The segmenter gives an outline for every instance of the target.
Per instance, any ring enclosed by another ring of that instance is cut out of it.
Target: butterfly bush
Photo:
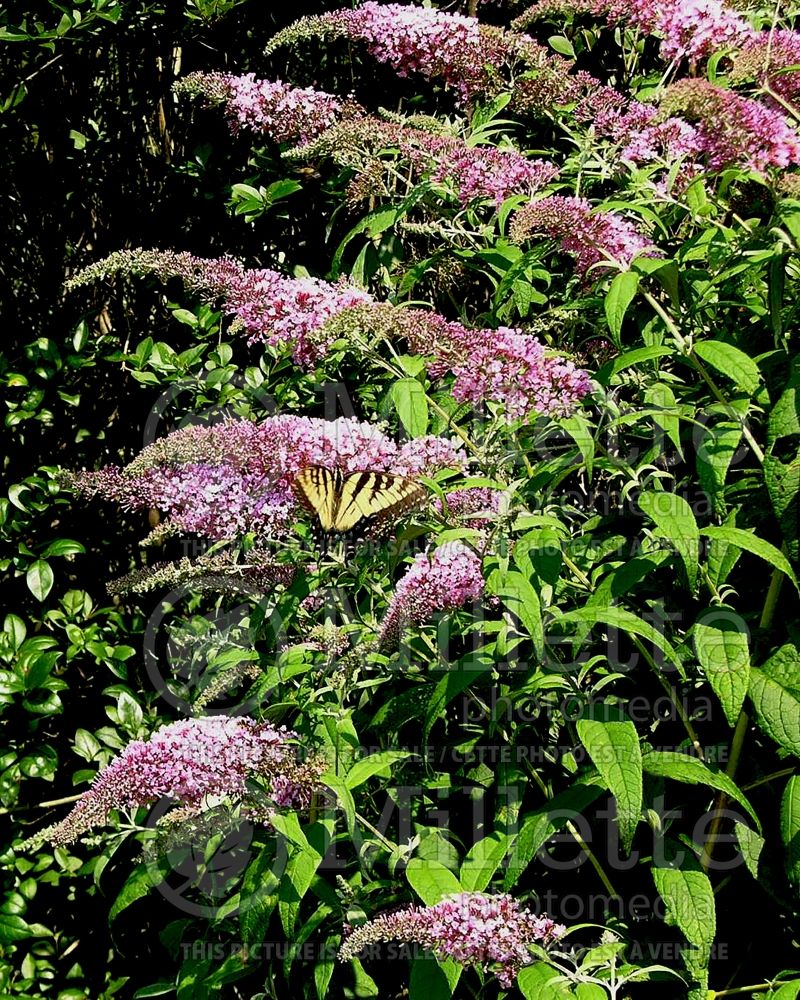
[[[585,13],[605,19],[612,26],[622,23],[627,23],[647,34],[653,33],[661,37],[660,55],[666,60],[690,59],[697,60],[724,48],[734,48],[744,43],[756,33],[751,25],[740,13],[718,0],[539,0],[514,20],[511,25],[518,31],[522,31],[535,21],[543,17],[573,13]]]
[[[708,165],[712,169],[719,169],[732,164],[739,164],[761,172],[771,167],[783,168],[800,162],[800,139],[780,112],[757,100],[751,99],[715,85],[704,79],[685,79],[672,84],[667,90],[661,102],[662,111],[667,114],[679,111],[694,121]]]
[[[492,895],[476,892],[461,892],[430,906],[407,908],[381,915],[351,931],[342,944],[338,957],[342,962],[357,957],[367,946],[381,942],[396,941],[414,944],[432,952],[440,959],[450,959],[468,966],[480,966],[486,971],[496,967],[498,981],[506,988],[512,988],[521,968],[532,961],[531,944],[546,946],[563,935],[567,929],[546,916],[538,916],[521,907],[518,902],[508,895]]]
[[[479,529],[488,528],[495,519],[501,508],[505,492],[494,488],[472,487],[447,492],[444,497],[445,503],[437,499],[434,503],[434,508],[441,513],[447,513],[448,520],[458,522],[465,521],[469,527]]]
[[[382,151],[389,150],[399,155],[414,168],[415,178],[427,176],[434,182],[453,185],[463,206],[478,198],[489,199],[499,205],[512,194],[534,194],[558,175],[558,168],[549,161],[533,160],[510,148],[472,146],[458,137],[368,116],[361,119],[338,124],[313,143],[292,152],[293,158],[327,155],[340,165],[349,166],[363,176],[380,178],[382,172],[377,158]],[[377,193],[367,185],[354,185],[354,190],[361,198]]]
[[[431,475],[444,468],[463,468],[466,457],[450,439],[422,436],[399,445],[373,425],[350,418],[331,420],[280,414],[258,423],[235,419],[207,426],[187,426],[146,447],[126,468],[113,467],[68,476],[66,481],[82,495],[114,501],[131,510],[157,508],[167,516],[148,540],[153,541],[175,533],[193,533],[212,540],[233,540],[251,531],[259,538],[278,538],[287,535],[300,511],[291,486],[298,471],[312,464],[344,472],[380,471],[409,476]],[[283,569],[274,571],[275,582],[281,582]]]
[[[309,88],[298,88],[279,81],[257,80],[254,74],[236,75],[216,72],[212,73],[195,72],[178,81],[173,88],[176,93],[196,97],[202,97],[214,104],[224,104],[227,117],[234,133],[243,127],[263,133],[276,142],[306,142],[328,128],[343,114],[354,112],[354,107],[332,95]]]
[[[591,269],[599,265],[612,268],[615,264],[629,266],[634,257],[640,254],[656,256],[658,252],[648,237],[632,224],[614,212],[594,210],[586,199],[569,196],[553,195],[530,202],[516,213],[511,223],[511,238],[519,244],[536,235],[543,235],[557,241],[561,249],[575,255],[577,272],[585,279]]]
[[[471,549],[459,541],[451,541],[439,546],[431,554],[423,553],[415,557],[414,561],[397,585],[379,632],[379,647],[388,650],[397,645],[403,632],[407,627],[427,622],[435,612],[454,610],[482,597],[485,588],[480,557]]]
[[[171,251],[121,251],[82,270],[67,285],[72,289],[110,275],[122,273],[153,273],[162,280],[178,275],[189,289],[224,302],[224,307],[248,333],[250,342],[258,340],[274,345],[289,344],[300,367],[311,368],[327,355],[334,343],[343,339],[359,345],[358,336],[366,331],[387,339],[406,338],[412,351],[433,356],[429,371],[433,378],[440,378],[449,372],[454,375],[453,393],[459,401],[504,403],[508,415],[518,419],[533,411],[548,415],[567,415],[591,389],[588,376],[565,359],[549,356],[540,341],[515,329],[473,330],[427,310],[407,310],[376,302],[369,294],[344,283],[333,284],[316,279],[290,279],[268,270],[247,270],[230,258],[206,259]],[[253,482],[231,483],[224,469],[205,465],[199,452],[192,480],[185,488],[189,495],[196,484],[202,484],[203,495],[213,498],[231,486],[231,516],[238,508],[244,512],[253,497]],[[277,498],[265,502],[274,509],[278,504]],[[486,365],[484,372],[475,372],[475,365]],[[628,224],[618,220],[620,232]],[[198,506],[198,519],[202,519],[202,506]],[[231,537],[227,530],[220,536],[207,537]]]
[[[118,252],[80,271],[65,286],[70,290],[114,274],[153,274],[163,281],[171,277],[181,278],[186,287],[212,301],[222,299],[226,313],[233,316],[238,327],[247,332],[249,343],[262,342],[270,346],[288,345],[292,350],[294,359],[301,367],[312,368],[327,352],[329,345],[312,337],[333,314],[357,303],[373,301],[370,295],[345,281],[333,283],[310,277],[290,278],[269,269],[247,269],[231,258],[206,259],[182,252],[138,249]]]
[[[625,97],[612,87],[599,86],[588,92],[573,112],[577,121],[592,128],[596,135],[619,145],[619,158],[637,164],[660,162],[671,168],[677,160],[688,159],[691,164],[703,151],[701,139],[693,125],[678,116],[665,116],[659,108]]]
[[[322,767],[319,759],[300,764],[292,740],[297,740],[297,733],[242,717],[234,718],[218,716],[188,719],[162,726],[147,739],[131,742],[113,761],[100,772],[91,788],[85,792],[65,819],[35,836],[37,840],[45,839],[56,845],[69,844],[91,828],[107,823],[111,810],[135,808],[166,798],[181,806],[200,807],[207,796],[243,797],[252,777],[266,777],[272,784],[271,800],[277,805],[295,805],[308,799],[307,789],[313,790]]]
[[[761,32],[748,39],[739,51],[734,54],[730,77],[733,83],[755,80],[762,86],[767,86],[774,93],[787,102],[796,102],[800,96],[800,71],[788,68],[800,66],[800,32],[783,29],[772,32]]]
[[[480,24],[476,18],[422,7],[368,2],[359,7],[304,18],[275,35],[267,45],[267,54],[282,46],[313,37],[342,37],[365,44],[370,55],[379,62],[390,65],[401,78],[416,72],[431,80],[436,79],[453,88],[463,102],[503,89],[515,68],[537,68],[555,73],[562,60],[555,60],[546,49],[527,36]]]
[[[519,330],[508,328],[475,330],[425,310],[398,307],[383,303],[369,306],[361,306],[342,312],[329,323],[325,331],[326,337],[356,340],[369,334],[376,338],[404,339],[412,353],[431,356],[428,372],[432,379],[439,380],[450,374],[453,378],[451,394],[460,402],[500,404],[509,419],[521,419],[535,413],[550,416],[563,416],[573,412],[592,387],[588,374],[566,359],[548,353],[540,340]]]

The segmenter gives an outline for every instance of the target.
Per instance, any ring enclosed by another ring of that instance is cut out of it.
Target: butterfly
[[[380,526],[409,508],[421,505],[428,494],[422,485],[403,476],[381,472],[357,472],[346,474],[337,469],[331,470],[321,466],[313,465],[303,469],[297,474],[293,483],[293,491],[300,505],[317,518],[321,529],[327,533],[345,534],[360,526]]]

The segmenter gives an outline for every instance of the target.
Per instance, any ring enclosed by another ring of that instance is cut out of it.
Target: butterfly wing
[[[341,473],[319,466],[310,466],[301,470],[296,476],[292,485],[295,497],[304,509],[313,516],[317,517],[323,530],[328,531],[338,530],[334,526],[338,509],[340,505],[342,480]]]
[[[340,496],[332,530],[343,533],[349,531],[361,522],[367,520],[376,525],[397,517],[402,511],[421,504],[427,495],[425,488],[412,480],[401,476],[379,472],[359,472],[343,477]]]

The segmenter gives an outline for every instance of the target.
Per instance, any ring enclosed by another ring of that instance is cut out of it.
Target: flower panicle
[[[667,88],[660,105],[663,114],[670,115],[680,112],[694,123],[699,137],[700,147],[710,168],[715,171],[735,163],[763,173],[772,167],[783,168],[800,162],[800,138],[780,111],[757,99],[748,98],[699,77],[678,81]]]
[[[434,183],[452,186],[463,206],[479,198],[491,200],[498,206],[513,194],[533,195],[558,175],[558,169],[551,161],[530,159],[511,147],[470,146],[463,138],[397,121],[386,121],[371,115],[358,120],[337,124],[308,145],[290,151],[290,159],[317,158],[322,155],[331,157],[338,165],[350,167],[363,177],[374,171],[378,177],[383,174],[382,155],[387,151],[399,156],[413,169],[415,182],[428,177]],[[359,187],[352,186],[366,198],[373,189],[359,180]]]
[[[566,928],[546,916],[538,916],[523,908],[509,895],[494,895],[478,892],[460,892],[427,907],[413,906],[381,915],[354,929],[345,938],[338,955],[340,962],[357,957],[370,944],[392,941],[415,944],[433,952],[438,958],[447,958],[468,966],[478,966],[496,971],[499,982],[506,988],[512,987],[521,968],[532,960],[531,945],[548,946],[566,933]]]
[[[224,104],[227,118],[233,131],[245,128],[265,134],[275,142],[308,142],[329,127],[342,116],[364,113],[354,102],[341,100],[333,95],[310,88],[299,88],[279,81],[259,80],[252,74],[239,75],[195,72],[177,82],[172,89],[177,93],[195,97],[203,97],[211,104]]]
[[[464,451],[450,438],[423,436],[398,444],[377,426],[350,418],[328,420],[282,414],[257,423],[242,419],[181,428],[145,448],[127,467],[72,474],[71,485],[81,495],[109,500],[131,510],[157,508],[165,515],[158,532],[194,534],[215,541],[232,541],[251,531],[260,540],[287,537],[300,512],[292,486],[298,471],[315,464],[345,472],[380,471],[405,476],[428,476],[447,468],[464,469]],[[253,565],[253,573],[274,585],[289,577],[289,569],[266,558]],[[177,573],[194,575],[194,569],[180,564]],[[129,582],[142,586],[140,575]],[[222,566],[228,574],[234,567]]]
[[[380,628],[378,640],[379,649],[390,650],[397,646],[403,632],[408,626],[426,623],[436,612],[455,610],[482,597],[485,589],[481,558],[470,548],[458,540],[444,543],[432,552],[418,555],[398,583]]]
[[[57,846],[71,843],[90,829],[106,824],[112,810],[133,808],[166,799],[181,806],[198,807],[207,796],[242,797],[252,777],[262,777],[277,783],[277,798],[283,802],[303,794],[299,787],[305,783],[316,784],[321,765],[315,759],[309,767],[298,760],[295,732],[243,717],[217,716],[187,719],[160,727],[146,740],[133,741],[99,773],[92,787],[84,793],[65,819],[34,836],[28,843],[40,843],[44,839]]]
[[[218,592],[238,591],[244,588],[253,588],[262,591],[278,586],[289,586],[296,575],[296,566],[278,562],[268,553],[257,549],[251,549],[241,558],[235,549],[204,554],[193,560],[185,557],[175,562],[159,562],[133,571],[107,584],[107,590],[110,595],[143,594],[159,589],[188,585],[192,590]]]
[[[586,199],[569,196],[553,195],[534,200],[517,211],[511,225],[511,239],[520,244],[535,235],[544,235],[556,241],[562,250],[575,255],[577,271],[585,280],[591,269],[600,266],[605,268],[628,267],[636,255],[659,256],[658,252],[651,241],[637,227],[614,212],[593,209]]]
[[[360,7],[304,18],[275,35],[268,44],[267,52],[314,37],[325,38],[346,37],[352,41],[365,44],[369,54],[379,62],[390,65],[401,78],[415,72],[428,79],[438,79],[453,89],[464,104],[478,96],[492,95],[506,87],[514,67],[533,68],[553,64],[553,57],[546,49],[527,36],[480,24],[477,18],[430,8],[378,3],[369,0]]]

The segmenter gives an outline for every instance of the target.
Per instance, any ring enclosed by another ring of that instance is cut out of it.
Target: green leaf
[[[600,796],[604,789],[599,785],[577,782],[563,792],[555,796],[544,808],[528,815],[524,818],[506,869],[503,886],[504,891],[509,891],[516,883],[533,859],[535,855],[546,842]]]
[[[771,503],[790,553],[795,560],[800,553],[798,542],[800,535],[800,448],[790,462],[785,463],[769,452],[765,455],[763,465],[764,479],[769,495]]]
[[[694,352],[700,359],[733,381],[737,387],[749,395],[755,394],[760,382],[760,372],[755,362],[750,356],[739,349],[727,343],[716,340],[695,342]]]
[[[606,317],[610,331],[615,342],[618,342],[623,320],[629,306],[635,296],[639,286],[640,275],[632,271],[623,271],[616,275],[612,281],[606,294],[604,304]]]
[[[109,915],[109,923],[113,922],[119,914],[133,903],[146,896],[157,883],[159,874],[164,874],[152,864],[144,864],[138,866],[132,871],[112,905]]]
[[[411,964],[411,971],[409,985],[409,1000],[448,1000],[452,996],[461,974],[461,967],[455,962],[451,960],[440,960],[428,953],[424,953],[415,957]]]
[[[653,520],[662,536],[668,539],[674,546],[681,558],[685,569],[690,588],[693,592],[696,588],[699,553],[699,533],[695,517],[687,501],[679,495],[668,492],[643,492],[639,498],[639,505],[643,512]]]
[[[724,421],[705,428],[696,456],[696,466],[701,485],[711,499],[713,509],[716,514],[725,514],[724,494],[724,487],[731,461],[742,439],[742,426],[737,423]]]
[[[649,346],[631,350],[607,363],[596,373],[596,380],[602,385],[608,385],[614,376],[627,368],[673,354],[676,350],[672,346]]]
[[[658,867],[652,869],[655,885],[666,906],[667,923],[676,926],[696,950],[696,962],[686,966],[695,974],[708,967],[716,931],[716,915],[713,889],[707,875],[700,870]]]
[[[52,570],[48,563],[43,559],[39,559],[32,563],[27,572],[26,577],[26,581],[29,591],[40,601],[44,601],[52,588],[54,580],[54,575]]]
[[[241,901],[239,912],[239,924],[243,942],[248,946],[264,940],[269,920],[278,902],[278,891],[280,880],[275,872],[275,858],[270,849],[262,848],[260,852],[247,867],[244,874],[240,891]]]
[[[528,580],[519,571],[496,569],[491,573],[487,582],[487,592],[499,597],[508,610],[517,617],[532,640],[537,657],[541,660],[544,655],[544,632],[539,595]]]
[[[372,754],[356,762],[346,775],[345,782],[346,787],[351,791],[358,787],[374,775],[379,774],[385,777],[390,777],[390,770],[392,765],[413,755],[410,751],[384,751]]]
[[[787,876],[791,884],[796,887],[800,886],[800,776],[794,775],[788,781],[781,800],[780,817],[780,831],[785,853],[784,864]]]
[[[429,416],[427,399],[422,385],[416,378],[403,378],[394,383],[391,390],[393,402],[402,425],[411,438],[423,436],[427,432]]]
[[[638,734],[633,722],[612,705],[599,705],[592,708],[592,716],[579,719],[576,724],[578,736],[617,804],[617,821],[624,851],[629,854],[633,837],[641,815],[643,786],[641,748]]]
[[[740,616],[731,608],[723,605],[707,609],[701,613],[693,629],[693,638],[698,659],[712,688],[719,699],[730,725],[734,726],[748,691],[750,674],[749,633],[746,625]]]
[[[450,870],[440,863],[435,861],[429,861],[413,857],[406,867],[406,878],[413,889],[426,905],[433,905],[445,897],[462,891],[462,887],[457,877]]]
[[[145,998],[164,996],[174,993],[176,988],[174,980],[170,981],[161,981],[139,989],[133,994],[133,1000],[145,1000]]]
[[[592,478],[595,451],[595,442],[591,432],[590,424],[581,414],[577,413],[560,421],[561,426],[568,432],[579,448],[587,475]]]
[[[278,893],[278,907],[282,926],[287,936],[292,937],[301,903],[314,878],[321,859],[320,854],[309,848],[294,853],[289,860]]]
[[[700,534],[709,538],[713,541],[717,540],[754,554],[782,572],[798,587],[796,576],[786,556],[778,549],[770,543],[746,530],[724,525],[723,526],[709,527],[700,530]]]
[[[758,867],[760,855],[765,843],[765,839],[743,823],[735,822],[734,827],[736,838],[742,857],[748,870],[754,878],[758,879]]]
[[[21,917],[14,914],[4,913],[0,913],[0,944],[10,944],[16,941],[25,939],[33,936],[33,932],[27,922]]]
[[[715,770],[697,758],[676,752],[666,751],[652,751],[645,754],[642,759],[643,772],[659,777],[668,778],[691,785],[705,785],[718,791],[722,791],[731,799],[739,803],[751,817],[760,831],[761,825],[757,815],[747,799],[730,777],[721,771]]]
[[[678,669],[683,669],[674,649],[662,634],[651,625],[631,612],[623,608],[611,605],[603,607],[595,607],[588,604],[582,608],[562,614],[557,620],[561,623],[576,622],[591,625],[603,624],[607,626],[629,632],[651,643],[664,653]]]
[[[467,891],[483,891],[489,884],[507,852],[511,838],[507,835],[500,833],[494,833],[473,844],[461,866],[459,878],[462,888]]]
[[[767,443],[769,447],[782,438],[800,435],[800,385],[800,371],[795,371],[778,400],[773,407],[768,419]]]
[[[569,39],[562,35],[553,35],[548,38],[548,42],[555,52],[561,55],[574,59],[575,57],[575,51],[572,44]]]
[[[517,986],[526,1000],[562,1000],[573,995],[566,984],[557,982],[561,974],[551,966],[540,961],[531,965],[526,966],[520,970],[517,981]]]
[[[70,539],[58,539],[47,546],[40,557],[46,560],[52,556],[63,556],[84,553],[86,548],[80,543]]]
[[[441,718],[443,709],[455,698],[490,669],[489,664],[475,663],[472,657],[468,656],[465,661],[458,664],[456,668],[447,670],[437,683],[428,700],[425,710],[423,737],[426,742],[433,726],[437,719]]]
[[[760,668],[751,668],[749,692],[759,727],[785,750],[800,757],[800,654],[793,645],[784,645]]]

